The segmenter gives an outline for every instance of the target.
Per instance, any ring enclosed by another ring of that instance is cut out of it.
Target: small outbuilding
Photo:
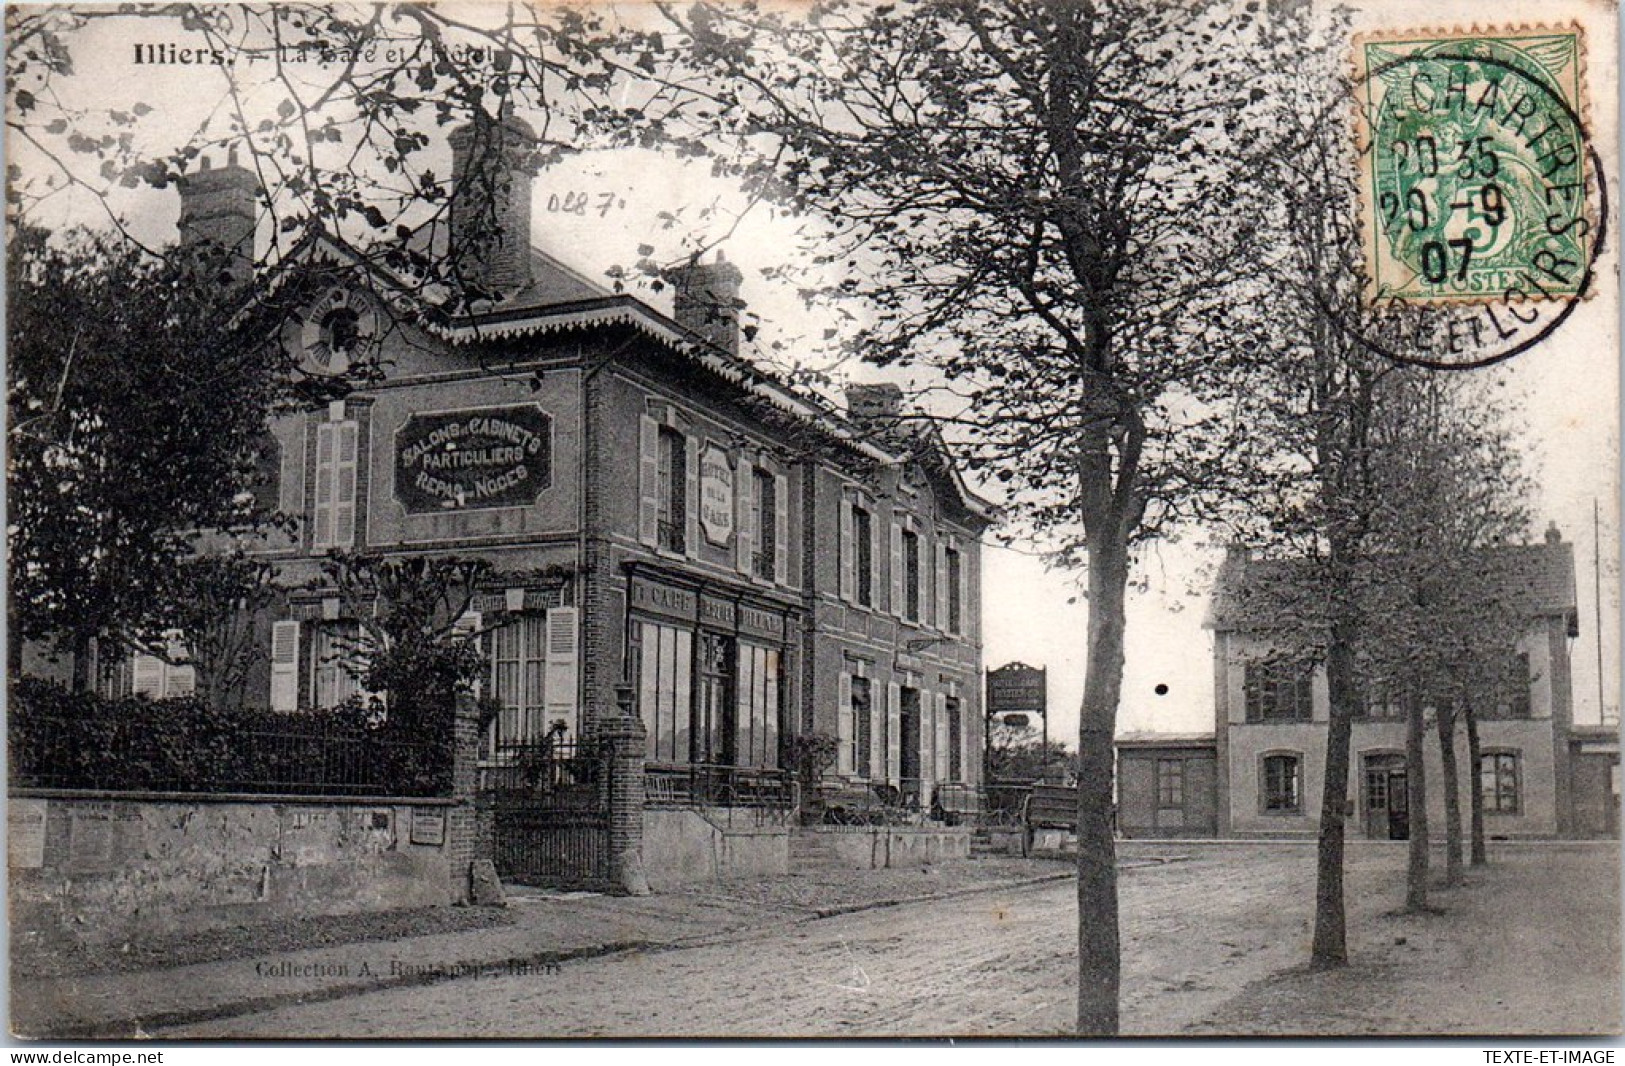
[[[1118,830],[1122,836],[1132,838],[1214,837],[1217,833],[1217,751],[1215,733],[1141,733],[1128,733],[1116,738],[1118,806]]]

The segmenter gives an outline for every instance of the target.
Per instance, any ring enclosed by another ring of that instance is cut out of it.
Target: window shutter
[[[699,553],[700,534],[698,517],[699,513],[699,465],[698,442],[695,438],[685,438],[684,452],[685,470],[685,508],[686,514],[685,537],[685,552],[690,557],[697,557]]]
[[[887,757],[887,720],[884,707],[874,706],[879,697],[878,686],[871,686],[870,743],[870,764],[868,770],[871,780],[878,782],[886,779]]]
[[[939,781],[947,781],[950,773],[950,745],[954,739],[950,737],[947,704],[947,697],[945,693],[937,693],[935,699],[936,747],[936,776]]]
[[[886,748],[887,768],[887,779],[893,786],[900,782],[901,733],[900,726],[901,702],[901,688],[896,682],[888,683],[886,712],[887,726]]]
[[[735,564],[738,571],[748,576],[753,573],[752,558],[755,548],[754,524],[756,511],[754,466],[748,457],[741,455],[736,472],[736,518],[735,522],[736,556]]]
[[[658,538],[659,490],[659,423],[647,413],[640,416],[638,540],[646,546],[655,546]]]
[[[576,721],[578,701],[578,647],[579,607],[559,607],[547,611],[544,680],[544,705],[547,724],[561,718],[579,733],[579,727]]]
[[[270,701],[271,709],[275,711],[293,711],[297,709],[298,699],[298,678],[300,623],[296,620],[274,622],[272,626]]]
[[[939,628],[948,632],[953,621],[951,613],[951,599],[949,587],[947,559],[948,545],[945,539],[939,538],[936,544],[935,561],[935,581],[933,586],[936,591],[936,621]]]
[[[976,617],[970,594],[970,580],[972,561],[976,556],[974,552],[967,549],[960,552],[958,574],[960,615],[958,633],[974,637],[975,633],[971,620]]]
[[[851,775],[854,771],[854,740],[851,674],[843,671],[839,674],[838,684],[837,737],[838,741],[837,762],[837,772],[842,775]]]
[[[136,653],[133,658],[133,670],[132,695],[144,695],[156,699],[164,697],[164,663],[155,656],[145,653]]]
[[[315,550],[320,551],[332,546],[334,542],[335,437],[335,424],[324,422],[317,426],[316,454],[311,546]]]
[[[890,558],[891,574],[890,589],[891,597],[889,606],[892,614],[902,618],[904,607],[903,540],[902,536],[903,530],[900,524],[893,522],[890,528]]]
[[[935,599],[935,588],[933,562],[934,558],[934,543],[922,533],[917,538],[918,566],[918,578],[919,620],[922,625],[929,627],[935,625],[936,617],[934,609]]]
[[[351,420],[337,424],[334,470],[333,511],[333,544],[341,548],[352,548],[356,540],[357,513],[358,422]]]
[[[775,490],[774,495],[775,508],[773,518],[775,525],[774,582],[781,586],[788,585],[788,563],[790,551],[788,528],[789,505],[788,480],[783,474],[775,474],[774,479]]]
[[[857,563],[855,525],[851,500],[841,499],[839,509],[839,594],[841,599],[849,603],[854,601],[856,593],[856,569]]]

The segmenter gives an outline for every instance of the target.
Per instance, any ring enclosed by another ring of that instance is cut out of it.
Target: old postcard
[[[1392,0],[1024,0],[497,4],[40,5],[7,8],[7,695],[11,1030],[15,1040],[1459,1036],[1620,1036],[1618,12],[1607,0],[1411,5]]]

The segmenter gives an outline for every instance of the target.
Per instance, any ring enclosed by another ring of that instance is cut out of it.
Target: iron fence
[[[657,807],[689,807],[706,806],[756,808],[774,810],[791,810],[796,806],[797,796],[795,783],[789,771],[779,769],[702,764],[647,764],[645,770],[645,796],[647,805]]]

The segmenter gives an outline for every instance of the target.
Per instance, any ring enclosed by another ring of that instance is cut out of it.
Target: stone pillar
[[[488,804],[481,803],[478,775],[478,751],[480,735],[480,712],[474,698],[465,694],[457,697],[452,733],[452,806],[447,812],[447,842],[452,901],[456,902],[492,903],[488,892],[475,893],[474,886],[495,884],[496,878],[493,863],[493,813]]]
[[[611,877],[628,895],[641,896],[651,894],[642,864],[642,837],[643,833],[645,726],[632,713],[632,686],[623,684],[616,688],[619,715],[599,721],[595,739],[604,746],[606,769],[602,784],[604,792],[602,799],[609,816],[609,847],[611,859]]]

